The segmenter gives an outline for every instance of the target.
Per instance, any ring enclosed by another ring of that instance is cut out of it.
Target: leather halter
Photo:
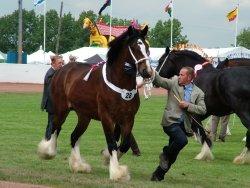
[[[104,64],[102,69],[102,73],[104,81],[106,84],[108,86],[114,91],[121,94],[121,96],[124,100],[128,101],[132,100],[137,92],[137,85],[136,88],[131,90],[132,91],[125,90],[127,89],[122,89],[116,86],[107,80],[106,71],[106,64]],[[144,60],[149,60],[149,57],[144,57],[138,60],[137,60],[130,47],[129,45],[129,51],[131,55],[135,62],[135,64],[137,64],[143,61]]]

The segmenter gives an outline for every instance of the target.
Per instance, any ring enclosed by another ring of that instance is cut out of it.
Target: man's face
[[[192,79],[192,76],[188,74],[188,70],[186,69],[181,69],[179,74],[178,81],[179,85],[182,86],[186,85],[190,83],[191,83]]]
[[[56,70],[60,69],[64,64],[64,62],[62,58],[57,58],[53,61],[52,66],[55,70]]]

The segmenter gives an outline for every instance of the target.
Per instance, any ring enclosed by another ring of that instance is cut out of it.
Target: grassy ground
[[[92,121],[88,129],[81,140],[81,153],[84,157],[92,166],[93,172],[89,174],[74,174],[70,172],[68,164],[68,159],[70,152],[70,135],[76,123],[76,117],[74,113],[71,113],[63,127],[58,142],[58,153],[55,159],[48,161],[43,161],[38,158],[36,153],[37,145],[43,137],[48,114],[40,111],[39,106],[41,98],[41,94],[14,94],[2,93],[0,96],[0,125],[1,129],[0,134],[0,180],[41,184],[56,187],[237,187],[250,187],[250,165],[244,165],[237,166],[232,163],[233,158],[242,151],[245,144],[241,141],[245,134],[245,130],[237,117],[235,124],[231,131],[233,135],[228,137],[225,143],[215,142],[213,149],[215,160],[210,162],[198,161],[192,159],[200,152],[201,146],[190,137],[189,143],[182,152],[163,182],[150,182],[150,177],[158,162],[158,156],[163,146],[167,141],[167,137],[163,132],[160,125],[160,121],[165,103],[165,97],[153,97],[149,100],[142,100],[140,109],[137,115],[133,131],[142,152],[142,156],[138,157],[133,157],[130,150],[119,162],[128,165],[131,175],[131,181],[127,182],[113,182],[109,180],[108,168],[102,165],[102,161],[100,152],[106,145],[102,128],[99,122]]]

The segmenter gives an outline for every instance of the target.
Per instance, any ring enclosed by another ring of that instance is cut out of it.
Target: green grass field
[[[140,110],[137,114],[133,131],[142,152],[142,156],[138,157],[132,156],[131,150],[121,159],[120,163],[128,165],[131,176],[131,181],[127,182],[113,182],[109,180],[108,168],[102,165],[102,160],[100,154],[101,149],[106,147],[103,131],[100,122],[92,121],[89,127],[81,140],[81,153],[92,167],[92,173],[88,174],[74,174],[69,170],[68,159],[71,150],[70,145],[70,135],[76,124],[76,115],[72,112],[69,116],[65,124],[63,125],[61,133],[58,139],[58,153],[55,159],[48,161],[44,161],[38,158],[36,153],[37,145],[43,137],[47,118],[47,113],[40,110],[40,106],[41,94],[23,94],[1,93],[0,98],[1,103],[0,114],[0,180],[5,181],[23,182],[27,183],[40,184],[55,187],[182,187],[250,187],[250,165],[234,165],[231,160],[243,150],[244,143],[241,141],[245,134],[245,129],[241,124],[238,118],[236,118],[234,127],[231,128],[232,136],[227,137],[225,143],[215,142],[213,149],[215,160],[208,162],[194,160],[194,157],[200,152],[201,146],[190,137],[189,143],[180,154],[178,159],[166,176],[164,182],[151,182],[150,179],[152,173],[158,163],[158,156],[162,148],[167,142],[167,136],[163,133],[160,123],[165,103],[165,97],[153,97],[149,100],[141,100]],[[231,115],[231,124],[233,119]]]

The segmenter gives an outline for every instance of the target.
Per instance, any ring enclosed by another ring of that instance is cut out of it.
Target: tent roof
[[[250,50],[244,47],[231,47],[227,48],[214,48],[208,49],[204,48],[203,50],[209,57],[226,58],[232,59],[233,58],[250,58]]]
[[[43,53],[45,52],[41,49],[39,49],[39,50],[27,56],[27,63],[30,64],[51,64],[50,56],[55,54],[52,52],[51,51],[47,53],[48,52]]]
[[[120,35],[127,30],[127,26],[112,26],[111,35],[116,37]],[[104,23],[96,23],[97,26],[99,30],[102,35],[110,35],[110,29],[109,25],[107,25]]]
[[[6,54],[4,54],[4,53],[0,51],[0,59],[6,59]]]

